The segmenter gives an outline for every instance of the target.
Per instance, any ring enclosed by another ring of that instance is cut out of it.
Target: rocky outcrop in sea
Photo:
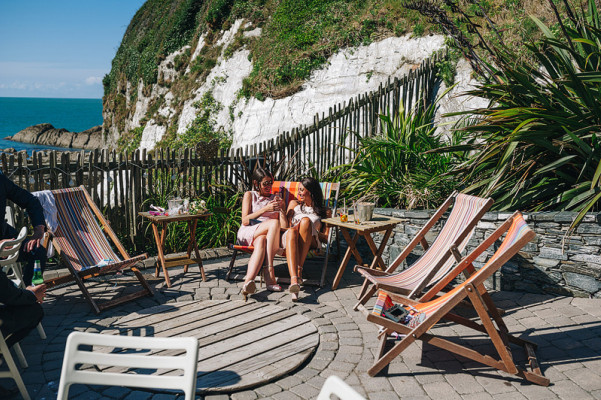
[[[11,137],[5,139],[25,143],[36,144],[41,145],[68,148],[92,150],[103,147],[102,125],[96,126],[81,132],[71,132],[63,128],[59,129],[55,128],[52,124],[46,123],[31,126],[22,130]]]

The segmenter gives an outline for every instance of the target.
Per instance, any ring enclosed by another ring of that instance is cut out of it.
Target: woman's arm
[[[291,200],[288,206],[286,213],[287,225],[285,226],[292,227],[292,220],[294,216],[294,211],[295,207],[300,203],[296,200]]]

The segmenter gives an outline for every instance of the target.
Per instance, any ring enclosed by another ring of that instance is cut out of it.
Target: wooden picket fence
[[[194,197],[204,194],[219,194],[222,187],[228,186],[243,190],[245,167],[260,159],[289,160],[295,167],[285,178],[296,179],[313,169],[312,173],[321,176],[332,167],[349,162],[360,138],[378,133],[380,113],[394,116],[402,105],[408,111],[416,101],[428,102],[432,100],[437,82],[436,73],[436,61],[445,55],[437,55],[403,78],[390,81],[376,91],[357,96],[346,103],[336,105],[320,116],[316,114],[314,124],[283,133],[279,137],[242,149],[218,150],[214,144],[201,145],[195,149],[147,151],[137,150],[128,154],[105,150],[70,152],[45,151],[35,152],[29,157],[23,152],[0,155],[1,170],[18,185],[30,191],[49,190],[83,185],[90,193],[122,240],[128,239],[133,244],[143,239],[142,221],[137,212],[148,209],[151,201],[166,202],[166,196],[177,194],[181,196]],[[16,215],[20,223],[26,223],[22,213],[17,208]]]

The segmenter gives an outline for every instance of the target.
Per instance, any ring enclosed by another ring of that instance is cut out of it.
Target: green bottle
[[[40,262],[39,260],[35,260],[33,277],[32,279],[32,283],[34,286],[39,285],[44,283],[43,275],[42,274]]]

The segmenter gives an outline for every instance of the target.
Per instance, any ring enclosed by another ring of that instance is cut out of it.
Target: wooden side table
[[[184,214],[169,216],[156,216],[152,215],[148,212],[138,212],[139,215],[150,220],[152,224],[153,232],[158,252],[158,259],[155,265],[155,275],[157,278],[160,274],[160,266],[162,268],[167,286],[171,288],[171,283],[167,268],[175,266],[185,265],[184,270],[185,274],[188,270],[188,265],[193,264],[198,264],[203,281],[207,281],[200,253],[195,238],[195,234],[198,221],[199,219],[207,220],[212,214],[208,213],[202,214]],[[171,255],[165,255],[164,251],[167,228],[167,225],[172,222],[179,222],[186,221],[190,232],[187,254],[183,256]],[[190,257],[194,249],[195,258]],[[159,234],[159,225],[161,229]]]
[[[374,215],[371,221],[366,221],[359,224],[355,224],[352,216],[348,216],[348,222],[341,222],[340,217],[334,217],[322,220],[326,225],[338,227],[347,243],[348,247],[340,265],[332,286],[332,290],[336,289],[352,254],[359,264],[363,265],[363,261],[356,247],[359,237],[363,237],[367,243],[374,256],[370,268],[376,268],[385,269],[385,265],[381,256],[390,237],[395,226],[406,220],[380,215]],[[379,247],[374,242],[372,236],[375,233],[385,231],[384,236]],[[351,237],[349,230],[354,230],[355,234]]]

